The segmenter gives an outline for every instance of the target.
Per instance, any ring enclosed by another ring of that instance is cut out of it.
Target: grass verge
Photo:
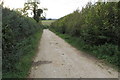
[[[94,56],[101,60],[103,60],[103,62],[104,62],[108,65],[114,68],[115,68],[115,69],[120,71],[119,58],[120,52],[118,48],[118,46],[111,44],[105,43],[107,44],[97,46],[93,45],[86,44],[82,39],[78,37],[74,37],[67,34],[62,34],[58,32],[54,31],[56,30],[51,29],[51,31],[55,32],[56,34],[57,35],[64,39],[64,40],[70,44],[75,47],[79,50],[81,50]]]
[[[19,45],[18,43],[19,51],[17,52],[23,53],[22,57],[20,58],[19,62],[16,62],[15,67],[16,70],[6,73],[3,75],[3,78],[25,78],[29,75],[29,71],[31,67],[33,58],[36,54],[35,54],[37,50],[38,44],[42,34],[42,30],[38,30],[38,32],[37,32],[33,35],[29,37],[28,38],[23,40]]]

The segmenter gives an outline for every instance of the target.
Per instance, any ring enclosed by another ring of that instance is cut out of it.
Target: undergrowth
[[[28,73],[31,67],[33,58],[36,54],[34,53],[36,53],[39,42],[40,39],[42,34],[41,30],[40,30],[37,32],[33,35],[32,35],[26,39],[25,39],[20,43],[22,44],[18,44],[19,50],[18,49],[19,54],[22,53],[26,53],[22,55],[19,61],[15,63],[15,66],[14,66],[16,70],[14,71],[11,70],[10,72],[3,74],[3,78],[26,78],[27,77],[29,73]]]
[[[118,50],[118,46],[116,45],[111,44],[107,43],[106,43],[103,45],[95,46],[97,45],[90,46],[92,45],[86,44],[84,40],[81,40],[83,39],[79,37],[78,39],[78,37],[74,37],[67,34],[62,34],[58,32],[54,31],[56,30],[50,29],[57,34],[59,36],[69,43],[73,46],[80,50],[81,50],[94,56],[101,60],[102,60],[106,63],[110,65],[110,66],[116,68],[114,69],[120,70],[119,59],[120,54],[119,56],[120,51]]]

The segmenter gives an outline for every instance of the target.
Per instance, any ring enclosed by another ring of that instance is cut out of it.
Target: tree
[[[38,1],[34,0],[35,1],[28,0],[24,5],[24,7],[23,12],[25,16],[28,16],[28,10],[32,10],[34,15],[33,16],[34,19],[38,22],[39,22],[39,20],[41,16],[41,15],[43,12],[43,10],[42,9],[38,9],[38,5],[40,4]]]

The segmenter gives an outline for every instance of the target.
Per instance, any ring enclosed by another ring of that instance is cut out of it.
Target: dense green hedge
[[[87,43],[92,44],[97,44],[95,45],[103,44],[107,42],[109,43],[118,44],[118,42],[120,39],[120,28],[118,24],[120,20],[120,8],[118,7],[118,3],[114,3],[112,2],[110,3],[97,3],[93,5],[90,3],[87,4],[85,8],[84,8],[79,12],[78,10],[74,11],[74,13],[68,15],[64,17],[63,17],[57,21],[52,24],[52,28],[53,27],[58,31],[60,32],[69,34],[75,36],[79,36],[83,38]]]
[[[98,2],[94,4],[88,3],[84,9],[83,7],[81,11],[77,10],[70,14],[61,18],[53,23],[52,24],[51,26],[54,30],[63,34],[68,34],[70,36],[75,37],[79,39],[82,39],[87,46],[84,46],[84,50],[88,50],[96,55],[99,55],[102,57],[100,58],[104,57],[105,59],[109,59],[105,56],[107,56],[111,57],[111,60],[109,57],[110,62],[118,66],[119,65],[120,67],[120,61],[118,60],[120,55],[120,43],[119,45],[120,37],[120,2],[112,2],[102,3]],[[77,42],[77,45],[81,46],[80,42],[81,41]],[[112,57],[114,56],[114,60]],[[104,55],[102,56],[100,55]]]
[[[25,17],[20,14],[18,13],[20,12],[16,12],[12,10],[6,9],[8,8],[3,8],[2,10],[3,14],[2,16],[3,20],[2,29],[3,36],[2,41],[2,67],[3,77],[6,74],[10,73],[10,71],[12,76],[12,73],[20,72],[22,71],[20,71],[15,67],[18,62],[19,64],[19,62],[25,55],[30,54],[31,54],[31,51],[34,51],[36,41],[35,43],[36,39],[37,38],[33,36],[37,33],[36,32],[42,33],[42,26],[35,21],[31,18]]]

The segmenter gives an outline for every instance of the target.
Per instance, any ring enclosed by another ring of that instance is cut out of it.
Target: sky
[[[71,13],[77,9],[80,9],[81,11],[82,7],[83,7],[89,2],[95,3],[97,1],[95,0],[39,0],[40,2],[40,6],[38,7],[42,8],[46,8],[49,10],[45,11],[46,15],[46,18],[58,19],[58,18],[62,17]],[[2,0],[4,1],[4,5],[7,7],[11,8],[11,9],[15,8],[13,9],[19,8],[23,8],[24,6],[24,4],[26,0]]]

